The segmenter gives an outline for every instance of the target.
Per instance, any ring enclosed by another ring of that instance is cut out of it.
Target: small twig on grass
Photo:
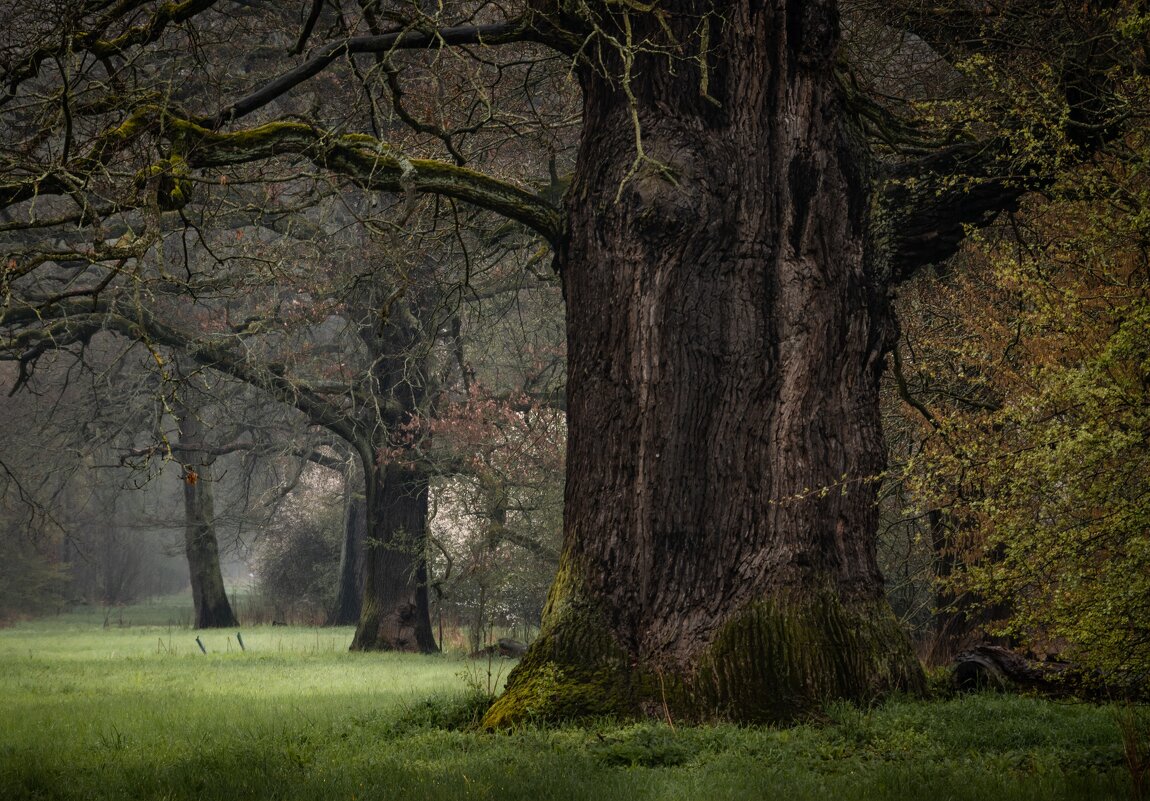
[[[656,667],[656,672],[659,679],[662,704],[668,726],[674,731],[675,727],[669,708],[667,701],[663,674],[661,668]]]
[[[1115,720],[1122,738],[1125,762],[1131,778],[1131,796],[1134,801],[1145,801],[1150,783],[1150,730],[1132,706],[1127,706],[1115,710]]]

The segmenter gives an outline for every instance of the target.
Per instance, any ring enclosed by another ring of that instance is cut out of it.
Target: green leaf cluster
[[[912,365],[908,382],[920,406],[906,412],[921,420],[925,445],[908,469],[921,505],[943,512],[947,522],[946,559],[954,564],[943,579],[945,595],[990,625],[988,629],[1039,655],[1058,654],[1094,670],[1102,682],[1143,680],[1150,675],[1150,224],[1150,152],[1145,134],[1131,133],[1117,158],[1104,158],[1067,176],[998,228],[987,231],[963,256],[966,269],[960,277],[934,277],[911,289],[903,300]]]

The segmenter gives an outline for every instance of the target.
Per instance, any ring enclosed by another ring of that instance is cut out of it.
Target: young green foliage
[[[968,256],[970,269],[960,278],[913,287],[903,301],[921,320],[907,327],[913,362],[909,382],[930,417],[925,450],[910,470],[927,507],[945,510],[952,525],[950,546],[958,561],[949,589],[992,614],[992,629],[1039,653],[1060,653],[1098,671],[1105,682],[1150,674],[1150,324],[1150,226],[1150,193],[1143,167],[1149,154],[1144,133],[1128,138],[1129,161],[1102,160],[1068,176],[1043,199],[1034,199],[1008,228],[987,235]]]

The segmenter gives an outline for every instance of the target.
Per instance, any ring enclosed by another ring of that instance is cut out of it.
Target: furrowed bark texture
[[[425,550],[428,507],[429,477],[425,471],[390,463],[382,467],[367,465],[366,505],[368,536],[364,552],[364,582],[362,610],[350,650],[390,650],[430,653],[437,649],[430,621]]]
[[[221,569],[218,543],[215,531],[211,467],[214,458],[194,450],[194,446],[202,443],[202,423],[188,409],[181,409],[179,424],[181,450],[187,463],[184,468],[185,550],[188,563],[194,608],[195,628],[220,628],[237,626],[238,622],[227,596]]]
[[[793,720],[830,698],[866,699],[891,688],[920,688],[922,672],[884,599],[874,551],[876,478],[884,466],[877,397],[882,360],[893,331],[883,284],[872,274],[864,151],[847,125],[832,75],[839,30],[833,3],[736,1],[722,4],[660,3],[664,20],[631,14],[634,40],[667,23],[683,43],[709,25],[706,76],[696,61],[679,62],[672,71],[657,57],[637,57],[630,84],[635,102],[597,70],[583,69],[585,132],[571,192],[569,240],[559,256],[568,303],[569,441],[564,551],[538,639],[487,716],[488,725],[606,713],[748,720]],[[648,161],[628,179],[635,157],[632,111],[637,113]]]

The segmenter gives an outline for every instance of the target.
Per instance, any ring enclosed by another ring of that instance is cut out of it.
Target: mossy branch
[[[152,166],[137,175],[137,180],[166,176],[181,196],[165,198],[172,209],[187,201],[190,184],[185,185],[187,170],[240,165],[283,155],[303,156],[318,166],[345,176],[364,189],[392,192],[436,194],[458,199],[497,213],[530,227],[553,244],[561,240],[563,224],[559,209],[544,198],[518,186],[471,169],[430,159],[410,158],[376,138],[360,134],[334,134],[301,122],[280,121],[229,133],[216,132],[155,105],[141,107],[101,135],[85,155],[68,166],[70,175],[91,175],[117,152],[149,130],[170,141],[178,156]],[[63,194],[72,186],[52,173],[0,186],[0,208],[44,194]]]
[[[438,194],[471,203],[527,225],[553,243],[560,241],[562,220],[558,209],[537,195],[512,184],[464,167],[429,159],[410,158],[373,137],[360,134],[335,135],[300,122],[279,121],[228,134],[212,131],[193,122],[168,117],[166,127],[172,136],[180,138],[189,165],[198,168],[224,167],[257,161],[280,155],[301,155],[321,167],[347,177],[363,188],[392,192]]]
[[[95,138],[83,154],[64,166],[14,181],[0,183],[0,209],[43,195],[61,195],[75,191],[79,185],[77,179],[87,179],[98,173],[118,153],[142,135],[158,126],[165,115],[159,106],[146,104],[133,109],[117,124],[111,126]]]

